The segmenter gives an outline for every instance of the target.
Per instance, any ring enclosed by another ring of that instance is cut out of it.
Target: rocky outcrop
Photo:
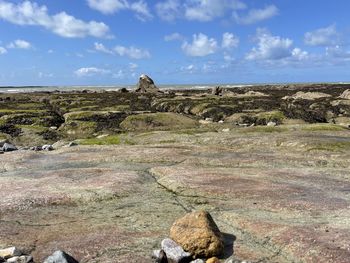
[[[218,96],[222,96],[224,91],[222,87],[218,86],[217,86],[213,88],[212,89],[212,95]]]
[[[350,89],[348,89],[344,91],[339,97],[339,98],[346,99],[350,99]]]
[[[153,80],[148,76],[144,74],[142,74],[139,79],[139,81],[136,88],[135,92],[140,93],[155,93],[159,92],[159,90],[156,86]]]
[[[173,225],[170,230],[170,237],[176,242],[182,246],[185,250],[189,252],[196,257],[203,257],[207,258],[220,255],[223,253],[224,247],[222,236],[216,224],[209,213],[205,211],[199,211],[186,214],[185,216],[177,220]]]
[[[331,95],[325,93],[319,92],[306,92],[300,91],[291,96],[286,96],[281,99],[287,100],[290,99],[299,100],[297,99],[308,100],[313,100],[323,98],[331,97]]]

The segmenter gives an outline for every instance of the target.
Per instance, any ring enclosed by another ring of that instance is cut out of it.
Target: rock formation
[[[144,74],[142,74],[139,79],[139,81],[136,88],[135,92],[140,93],[154,93],[159,92],[159,90],[154,83],[154,81],[148,76]]]

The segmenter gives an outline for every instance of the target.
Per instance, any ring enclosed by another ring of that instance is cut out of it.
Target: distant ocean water
[[[118,90],[122,88],[126,88],[129,90],[135,89],[136,85],[120,85],[116,86],[18,86],[0,87],[0,93],[12,93],[31,92],[56,91],[61,91],[84,90],[91,90],[102,91],[100,90],[111,91]],[[175,90],[183,90],[190,89],[203,90],[210,89],[216,86],[220,85],[221,87],[228,88],[240,87],[249,86],[253,85],[239,84],[222,84],[224,85],[216,84],[205,85],[197,84],[199,85],[193,84],[195,85],[157,85],[160,89]]]

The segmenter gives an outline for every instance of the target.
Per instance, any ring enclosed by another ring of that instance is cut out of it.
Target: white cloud
[[[213,38],[207,38],[209,37],[204,34],[200,33],[198,35],[196,34],[193,35],[193,42],[189,44],[186,40],[182,45],[182,48],[186,55],[190,56],[199,57],[206,56],[214,53],[217,51],[218,47],[217,41]]]
[[[38,72],[38,78],[50,78],[54,77],[54,74],[52,73],[48,73]]]
[[[142,0],[140,0],[140,1],[132,3],[130,6],[130,9],[136,12],[136,18],[137,18],[142,21],[144,21],[151,20],[153,17],[148,7],[147,3]]]
[[[111,73],[110,70],[103,69],[94,67],[83,67],[85,68],[81,68],[75,71],[74,74],[79,77],[84,77],[96,75],[110,74]]]
[[[15,4],[4,1],[0,1],[0,19],[19,25],[24,25],[41,26],[62,37],[73,38],[90,36],[97,37],[107,37],[109,32],[109,28],[105,23],[93,21],[86,22],[78,19],[64,12],[61,12],[54,15],[49,15],[48,10],[46,6],[39,6],[36,2],[25,1],[21,3]]]
[[[141,59],[150,58],[151,56],[148,50],[134,47],[132,46],[128,47],[120,46],[116,46],[112,49],[110,49],[106,47],[101,43],[96,42],[95,44],[94,42],[94,49],[97,51],[113,55],[126,56],[133,59]]]
[[[242,24],[246,25],[249,24],[253,24],[270,18],[274,16],[278,15],[278,9],[275,5],[270,5],[262,9],[254,9],[250,10],[246,16],[239,16],[237,12],[234,12],[233,16],[238,24]]]
[[[104,14],[112,14],[124,9],[127,9],[128,7],[129,6],[127,1],[125,0],[87,0],[89,7],[100,12]]]
[[[141,49],[131,46],[132,47],[116,46],[113,50],[115,53],[121,56],[126,56],[133,59],[139,59],[150,58],[151,56],[148,50]]]
[[[344,48],[338,45],[331,47],[326,47],[326,56],[333,59],[342,60],[349,60],[350,58],[350,51],[345,50]]]
[[[28,42],[24,40],[19,39],[14,41],[10,43],[9,43],[7,47],[9,48],[16,49],[14,48],[19,49],[28,49],[32,48],[32,47],[31,43]]]
[[[292,51],[292,57],[296,59],[297,60],[304,60],[308,58],[309,56],[308,52],[306,51],[304,51],[299,48],[294,48]]]
[[[94,45],[95,50],[98,51],[109,54],[113,54],[113,51],[107,48],[101,43],[95,42]]]
[[[224,60],[227,62],[231,62],[235,60],[234,57],[233,57],[229,54],[228,53],[224,53]]]
[[[253,48],[246,56],[246,59],[251,60],[278,60],[292,55],[292,47],[293,41],[287,38],[282,38],[278,36],[272,36],[267,30],[261,29],[257,29],[257,38],[258,46]]]
[[[180,40],[180,41],[184,39],[184,38],[181,34],[177,33],[172,33],[174,34],[166,35],[164,38],[164,40],[168,42],[169,41]]]
[[[239,0],[187,0],[185,7],[185,17],[189,20],[195,20],[204,22],[205,21],[211,21],[216,18],[224,16],[227,13],[233,10],[245,9],[246,5]]]
[[[122,10],[130,10],[135,12],[138,19],[142,21],[150,20],[153,17],[149,9],[147,4],[144,0],[140,0],[136,2],[130,3],[126,0],[87,0],[88,4],[88,6],[92,9],[96,10],[106,15],[113,14]]]
[[[138,68],[138,64],[134,63],[129,63],[129,69],[132,71],[136,70]]]
[[[3,47],[0,46],[0,55],[7,53],[7,49]]]
[[[239,38],[233,34],[227,32],[223,34],[222,41],[222,48],[227,49],[238,47],[239,43]]]
[[[179,15],[180,17],[180,4],[179,0],[165,0],[167,1],[157,3],[155,7],[158,15],[161,19],[167,21],[171,21],[175,20]]]
[[[327,46],[334,45],[338,44],[339,40],[339,35],[336,29],[336,25],[330,25],[330,26],[323,28],[318,29],[314,31],[305,33],[304,40],[304,41],[307,45],[316,46]]]

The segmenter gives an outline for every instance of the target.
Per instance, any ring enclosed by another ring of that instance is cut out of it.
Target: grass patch
[[[313,132],[314,131],[340,131],[349,130],[346,128],[338,125],[330,124],[314,124],[310,125],[303,127],[302,128],[303,131]]]
[[[102,138],[98,138],[82,139],[78,140],[79,144],[82,145],[119,145],[121,142],[120,137],[117,135],[110,135],[112,136],[107,136]]]

